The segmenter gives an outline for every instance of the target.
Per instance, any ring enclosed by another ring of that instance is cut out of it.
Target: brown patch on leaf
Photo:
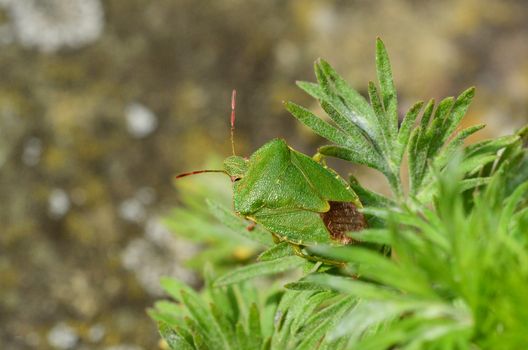
[[[359,231],[367,227],[367,224],[364,215],[358,211],[357,207],[352,202],[343,202],[329,201],[330,207],[329,212],[321,213],[321,217],[333,240],[337,241],[343,244],[348,244],[354,241],[352,238],[346,235],[347,232],[355,231]]]

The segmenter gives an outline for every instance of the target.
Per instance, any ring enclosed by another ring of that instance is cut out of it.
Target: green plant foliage
[[[505,170],[510,166],[506,160],[491,178],[489,186],[474,197],[472,210],[468,212],[464,207],[460,188],[463,184],[463,171],[460,157],[449,164],[438,180],[439,191],[435,210],[425,207],[409,210],[383,209],[388,221],[387,228],[363,237],[365,241],[371,240],[388,242],[395,250],[395,257],[391,258],[360,247],[330,248],[317,248],[318,253],[348,262],[347,269],[360,280],[341,275],[315,274],[306,278],[306,282],[322,288],[329,288],[361,299],[356,308],[351,310],[338,327],[331,332],[331,339],[348,337],[352,349],[384,349],[396,346],[403,349],[454,349],[461,348],[504,349],[520,349],[526,347],[528,327],[528,305],[523,296],[528,295],[528,212],[526,202],[528,195],[528,184],[526,180],[512,191],[504,191],[512,175]]]
[[[327,122],[295,103],[287,102],[286,107],[296,118],[334,144],[319,148],[314,160],[324,163],[324,156],[333,156],[376,169],[385,175],[394,192],[394,198],[388,198],[364,188],[355,178],[350,178],[350,187],[360,198],[369,221],[369,228],[347,234],[358,243],[351,245],[302,245],[270,238],[258,225],[251,231],[247,230],[247,221],[237,215],[212,192],[207,189],[208,205],[203,205],[205,195],[183,195],[187,208],[178,210],[169,223],[179,232],[189,232],[189,238],[201,243],[212,242],[195,262],[202,263],[206,257],[216,265],[228,260],[240,243],[252,250],[248,257],[258,260],[235,267],[233,262],[218,275],[205,272],[205,287],[199,292],[175,280],[166,279],[161,284],[174,301],[159,301],[149,313],[159,324],[160,333],[171,349],[410,349],[523,349],[528,348],[528,219],[528,126],[516,134],[463,146],[464,140],[484,126],[479,125],[456,131],[475,93],[472,87],[455,98],[444,99],[435,107],[435,101],[415,103],[399,124],[397,96],[388,56],[382,41],[378,39],[376,47],[376,65],[379,84],[369,83],[369,102],[351,87],[323,59],[315,63],[317,83],[299,82],[299,86],[318,100],[332,122]],[[246,162],[228,158],[229,171],[245,175],[249,170],[238,166]],[[408,163],[409,186],[403,186],[402,165]],[[302,219],[288,229],[304,224]]]
[[[333,292],[329,290],[306,291],[284,290],[278,286],[263,289],[247,284],[240,284],[223,287],[212,287],[212,272],[206,272],[206,287],[199,293],[179,281],[172,279],[164,279],[161,284],[165,290],[176,302],[168,301],[158,301],[148,314],[159,323],[160,334],[171,349],[284,349],[298,350],[319,349],[344,349],[345,342],[339,340],[329,340],[326,336],[327,332],[336,326],[345,313],[355,305],[356,299],[350,296]]]
[[[422,203],[431,200],[434,194],[432,189],[434,181],[431,172],[431,164],[441,170],[466,138],[484,127],[483,125],[473,126],[455,133],[473,98],[475,89],[471,88],[460,94],[456,99],[451,97],[442,100],[436,108],[433,99],[423,109],[423,102],[418,102],[412,106],[398,127],[397,94],[394,86],[388,54],[382,41],[378,38],[376,46],[376,67],[379,84],[379,88],[371,81],[368,86],[370,103],[346,83],[327,62],[321,59],[315,63],[316,83],[298,82],[298,86],[319,101],[322,108],[332,120],[332,125],[318,117],[308,110],[292,102],[287,102],[286,107],[291,114],[318,134],[336,144],[319,147],[320,155],[337,157],[354,163],[366,165],[383,173],[387,179],[397,200],[404,200],[403,181],[400,175],[405,151],[408,157],[410,197],[417,197]],[[498,150],[515,141],[515,137],[507,139],[483,142],[468,151],[461,164],[467,175],[471,175],[496,158]],[[477,177],[465,183],[465,190],[480,185],[488,180],[484,177]],[[415,125],[422,108],[421,121]]]

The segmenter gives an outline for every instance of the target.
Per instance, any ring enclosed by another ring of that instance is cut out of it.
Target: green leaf
[[[443,133],[442,144],[453,133],[459,124],[461,120],[465,115],[470,105],[475,94],[475,88],[471,87],[460,94],[457,98],[453,106],[450,114],[448,118],[446,118],[442,127],[443,129]]]
[[[191,335],[193,340],[194,348],[198,350],[211,350],[215,348],[212,346],[211,339],[209,339],[208,335],[200,326],[195,320],[190,318],[186,318],[185,320],[188,329]]]
[[[390,62],[385,46],[382,40],[379,37],[376,42],[376,67],[379,83],[380,81],[380,90],[384,108],[386,112],[386,121],[384,122],[380,121],[380,125],[388,130],[388,135],[393,141],[397,134],[398,126],[397,95],[393,80]]]
[[[431,287],[427,282],[424,276],[417,274],[415,270],[411,273],[410,265],[406,270],[392,261],[378,253],[365,248],[353,247],[338,247],[336,248],[330,247],[317,246],[309,249],[310,252],[337,260],[356,264],[357,273],[371,279],[402,290],[412,291],[417,294],[431,296]]]
[[[332,290],[320,285],[320,284],[303,280],[300,281],[294,282],[293,283],[289,283],[284,286],[286,289],[298,291],[325,291]]]
[[[351,187],[358,196],[363,206],[367,206],[382,207],[391,206],[395,205],[395,202],[388,198],[380,194],[362,187],[359,182],[354,176],[349,176],[349,182]]]
[[[263,341],[261,325],[260,320],[260,316],[259,311],[257,305],[254,303],[250,306],[248,322],[249,345],[249,349],[258,349],[260,345],[261,345]]]
[[[480,170],[487,164],[494,161],[497,157],[496,154],[482,154],[465,159],[460,166],[460,171],[467,174],[471,175]]]
[[[248,231],[247,228],[248,222],[235,214],[229,209],[213,201],[207,200],[207,204],[213,214],[218,220],[244,237],[250,240],[268,247],[273,245],[273,241],[268,232],[257,226],[252,231]]]
[[[448,117],[451,110],[455,102],[453,97],[448,97],[441,101],[436,110],[433,121],[429,127],[427,134],[431,138],[431,142],[428,151],[428,159],[433,159],[437,154],[439,149],[443,146],[447,139],[451,135],[443,135],[444,130],[442,129],[442,125]]]
[[[259,256],[257,259],[259,261],[268,261],[273,260],[287,256],[290,256],[295,254],[295,253],[291,246],[288,242],[281,242],[272,247],[261,254]]]
[[[430,99],[425,107],[420,123],[420,125],[423,130],[427,130],[429,124],[432,116],[435,104],[435,100],[431,98],[431,101]]]
[[[374,284],[341,276],[334,276],[327,274],[314,274],[306,277],[303,281],[320,286],[320,288],[328,288],[344,293],[353,295],[358,298],[374,299],[378,300],[395,299],[401,298],[400,294],[395,291],[383,286],[378,286]]]
[[[522,200],[526,200],[527,196],[528,188],[528,182],[524,182],[523,184],[519,185],[511,195],[504,201],[504,205],[498,228],[501,231],[507,234],[509,226],[512,221],[513,216],[517,207]]]
[[[312,129],[316,133],[321,136],[339,145],[353,147],[354,143],[341,131],[326,122],[322,120],[307,109],[296,104],[292,102],[286,102],[285,105],[286,109],[295,117],[304,124]]]
[[[321,101],[324,101],[333,107],[336,111],[344,116],[354,124],[358,126],[369,138],[372,142],[376,143],[379,135],[379,127],[376,122],[374,113],[368,104],[362,96],[354,90],[350,88],[346,82],[339,76],[327,62],[323,60],[319,60],[315,65],[315,71],[320,86],[324,93]]]
[[[166,323],[160,322],[158,326],[160,334],[165,341],[166,341],[169,346],[171,350],[194,350],[193,346],[190,344],[181,336],[174,330],[169,326]]]
[[[321,106],[327,114],[335,123],[339,128],[349,136],[350,140],[353,144],[353,147],[357,149],[361,149],[367,152],[377,152],[373,144],[371,139],[357,126],[351,122],[334,108],[334,107],[325,101],[321,101]]]
[[[236,324],[236,334],[238,342],[238,348],[241,349],[252,349],[250,346],[250,335],[246,333],[242,323],[240,322]]]
[[[322,59],[321,58],[318,62],[321,69],[329,81],[331,81],[334,85],[336,90],[346,103],[349,108],[354,112],[357,118],[360,118],[365,121],[356,124],[372,127],[377,127],[375,123],[376,118],[372,109],[365,98],[355,90],[333,69],[329,63]]]
[[[298,81],[297,80],[296,85],[311,96],[315,98],[315,99],[322,100],[326,97],[323,91],[320,86],[316,83],[309,82],[303,81]]]
[[[327,332],[334,327],[335,327],[345,313],[356,303],[356,298],[348,296],[343,298],[338,302],[321,310],[306,321],[306,326],[301,335],[302,341],[297,348],[297,350],[309,350],[314,349],[316,345],[324,339]]]
[[[171,302],[165,301],[157,301],[154,305],[154,307],[147,310],[149,316],[156,321],[164,323],[171,327],[173,327],[180,324],[180,319],[174,315],[176,315],[181,312],[180,308],[175,304]]]
[[[364,242],[380,244],[388,245],[392,243],[391,242],[390,232],[385,229],[367,229],[355,232],[350,232],[346,235],[360,242]]]
[[[383,152],[386,156],[391,154],[391,144],[392,138],[391,131],[388,118],[385,111],[381,101],[376,87],[373,82],[369,82],[368,87],[368,92],[372,107],[374,109],[380,129],[380,133],[383,139],[383,141],[380,146],[383,148]]]
[[[466,138],[484,128],[486,126],[483,124],[479,124],[462,130],[450,141],[438,155],[435,160],[434,163],[437,168],[442,168],[446,165],[448,161],[461,146]]]
[[[513,144],[519,140],[519,135],[509,135],[507,136],[499,137],[494,139],[486,140],[470,145],[466,149],[467,157],[471,157],[476,155],[483,154],[496,153],[501,149],[509,146]]]
[[[410,194],[413,195],[418,192],[420,185],[422,180],[420,172],[423,160],[418,157],[418,142],[423,129],[421,126],[414,129],[411,134],[409,144],[409,176],[410,190]]]
[[[195,334],[204,332],[203,337],[207,343],[211,342],[213,344],[219,349],[225,349],[227,340],[222,332],[220,327],[214,318],[207,309],[199,296],[195,293],[190,294],[185,291],[181,291],[181,300],[195,320],[199,328],[195,329]],[[202,337],[199,337],[200,342]]]
[[[459,192],[461,193],[465,191],[485,185],[489,184],[491,179],[488,177],[477,177],[475,178],[470,178],[461,180],[459,187]],[[436,186],[438,184],[435,182],[429,182],[426,187],[425,185],[416,196],[419,201],[423,203],[428,203],[432,201],[433,197],[438,190]]]
[[[172,297],[176,300],[181,301],[181,292],[183,291],[189,294],[197,294],[194,290],[186,284],[176,279],[167,277],[163,277],[160,279],[160,283],[163,289]]]
[[[325,290],[323,291],[319,291],[312,293],[308,291],[302,294],[303,298],[302,307],[295,309],[296,313],[291,325],[292,332],[299,333],[298,337],[302,338],[303,336],[302,332],[305,330],[310,318],[315,314],[313,313],[319,310],[324,306],[332,305],[341,298],[333,291]]]
[[[384,162],[380,156],[376,153],[370,153],[364,152],[360,149],[351,149],[339,146],[323,146],[318,149],[318,153],[326,156],[330,156],[356,163],[366,165],[370,167],[378,170],[384,173],[388,171]]]
[[[399,130],[398,139],[398,143],[397,162],[401,163],[404,153],[409,141],[411,131],[416,121],[417,117],[423,106],[423,101],[419,101],[412,106],[404,117],[403,121]]]
[[[215,285],[217,287],[228,285],[261,276],[279,273],[299,267],[304,263],[304,259],[296,256],[286,256],[288,257],[279,258],[274,260],[261,262],[241,267],[227,273],[216,280]]]

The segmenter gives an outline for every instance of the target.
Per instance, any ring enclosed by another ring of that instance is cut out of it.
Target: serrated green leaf
[[[238,347],[238,349],[252,349],[250,346],[250,335],[247,334],[242,323],[238,322],[236,325],[236,332]]]
[[[483,168],[487,164],[494,161],[498,156],[495,154],[481,154],[479,155],[473,156],[469,158],[464,159],[460,167],[460,171],[465,174],[471,175]]]
[[[389,131],[388,136],[392,141],[396,138],[398,127],[398,118],[397,95],[393,80],[391,67],[387,51],[382,40],[378,38],[376,42],[376,67],[379,83],[380,81],[380,90],[384,108],[386,112],[387,121],[383,123],[380,122],[380,125],[385,125]]]
[[[528,182],[524,182],[524,183],[518,186],[515,190],[504,202],[504,208],[501,214],[500,221],[498,227],[499,230],[507,234],[509,225],[517,207],[522,200],[528,198],[527,194],[528,190]]]
[[[331,304],[335,302],[336,293],[327,289],[322,291],[317,291],[314,293],[308,292],[306,293],[307,297],[305,298],[301,308],[298,308],[295,317],[292,322],[291,327],[292,332],[297,333],[302,332],[309,320],[314,314],[315,310],[320,310],[322,305],[327,305]],[[302,333],[300,336],[302,337]]]
[[[398,163],[401,163],[403,156],[409,142],[410,135],[413,127],[420,112],[423,106],[423,101],[419,101],[411,107],[405,116],[399,130],[398,137],[398,146],[397,159]]]
[[[160,334],[165,341],[166,341],[169,346],[171,350],[194,350],[193,346],[186,341],[185,338],[180,335],[168,325],[164,323],[160,323],[158,326]]]
[[[419,157],[418,143],[423,130],[421,126],[415,128],[411,133],[409,144],[409,176],[410,190],[410,194],[413,195],[418,191],[422,180],[420,172],[423,162],[423,158]]]
[[[429,124],[434,111],[435,101],[436,100],[432,99],[430,100],[429,100],[425,107],[420,123],[420,125],[423,130],[427,130]]]
[[[327,79],[333,83],[339,95],[343,97],[343,100],[346,101],[348,107],[354,111],[358,118],[363,118],[365,121],[359,125],[375,126],[375,116],[373,110],[364,97],[355,90],[333,69],[329,63],[322,59],[319,59],[319,64]]]
[[[448,139],[451,134],[455,131],[463,117],[464,117],[475,94],[475,88],[471,87],[460,94],[455,101],[450,114],[448,118],[446,118],[442,126],[442,145]]]
[[[463,192],[481,186],[489,184],[491,179],[488,177],[479,177],[475,178],[470,178],[461,180],[459,184],[459,192]],[[434,195],[437,191],[437,188],[435,188],[436,182],[430,182],[422,188],[416,197],[420,202],[424,203],[428,203],[432,201]]]
[[[339,146],[323,146],[318,149],[319,153],[326,156],[330,156],[356,163],[366,165],[370,167],[378,170],[383,173],[385,173],[388,171],[384,162],[378,153],[366,153],[359,149],[351,149]]]
[[[271,345],[272,341],[271,337],[268,337],[262,345],[260,349],[261,350],[271,350]]]
[[[330,290],[330,289],[320,285],[320,284],[302,280],[295,282],[289,283],[284,286],[286,289],[298,291],[326,291]]]
[[[330,104],[323,100],[320,105],[327,114],[335,123],[341,130],[349,136],[351,142],[354,146],[354,148],[363,150],[366,152],[377,152],[374,145],[369,137],[357,126],[351,122],[345,117],[341,114]]]
[[[205,285],[205,289],[211,301],[211,310],[214,317],[215,313],[221,315],[231,321],[238,319],[238,306],[235,299],[233,297],[233,291],[231,287],[225,288],[214,288],[213,286],[215,278],[215,274],[213,273],[211,264],[208,262],[203,273]],[[213,307],[219,308],[213,312]]]
[[[218,287],[240,282],[246,280],[261,276],[279,273],[299,267],[304,263],[304,259],[296,256],[289,256],[269,261],[260,262],[246,266],[244,266],[229,272],[219,278],[215,282],[215,286]]]
[[[273,260],[287,256],[290,256],[295,254],[295,253],[291,246],[288,242],[281,242],[270,248],[259,255],[257,259],[259,261],[268,261]]]
[[[463,143],[466,138],[484,128],[486,126],[483,124],[479,124],[462,130],[451,140],[437,156],[434,163],[437,168],[443,168],[447,163],[449,159],[453,156],[457,149],[461,147]]]
[[[257,306],[254,302],[250,307],[249,314],[248,323],[249,345],[248,349],[258,349],[261,345],[263,341],[259,310]]]
[[[360,302],[349,314],[344,317],[342,321],[329,335],[331,339],[336,339],[340,337],[345,336],[352,340],[351,345],[355,346],[358,339],[370,328],[384,322],[389,322],[404,313],[415,310],[420,304],[416,303],[385,301],[370,301]]]
[[[352,296],[345,296],[339,301],[319,311],[306,321],[306,326],[301,334],[302,340],[297,349],[300,350],[309,350],[314,348],[319,341],[324,338],[326,333],[337,324],[344,314],[346,312],[356,303],[356,298]]]
[[[406,271],[402,267],[378,253],[365,248],[353,247],[329,247],[317,246],[307,250],[324,257],[328,257],[337,260],[356,264],[357,273],[371,279],[399,289],[411,291],[417,294],[430,295],[432,291],[430,286],[425,279],[425,277],[418,274],[411,274],[411,266],[406,266]]]
[[[233,320],[228,318],[223,314],[221,310],[222,306],[218,304],[210,304],[211,313],[218,325],[223,335],[226,340],[226,349],[237,349],[232,345],[237,343],[237,337],[235,331],[232,327]]]
[[[391,155],[391,145],[392,139],[390,122],[381,101],[376,87],[374,83],[370,81],[368,85],[368,92],[372,107],[375,112],[377,119],[378,124],[380,127],[380,133],[382,137],[382,141],[380,145],[381,146],[386,157]]]
[[[350,185],[353,190],[358,196],[363,206],[386,207],[395,205],[395,202],[393,200],[373,191],[367,189],[361,186],[355,177],[351,176],[350,175],[349,180]]]
[[[309,127],[317,134],[339,145],[353,147],[353,143],[344,133],[321,119],[308,110],[292,102],[286,102],[285,105],[286,109],[295,117],[304,124]]]
[[[171,327],[182,324],[178,314],[181,313],[181,309],[176,304],[165,301],[159,301],[155,303],[154,308],[150,308],[146,311],[149,317],[156,321],[164,323]],[[171,306],[168,307],[169,303]]]
[[[309,82],[303,81],[297,81],[296,84],[297,86],[314,98],[320,100],[324,99],[325,95],[320,86],[316,83]]]
[[[185,318],[186,325],[192,337],[195,350],[210,350],[215,349],[213,344],[211,343],[207,333],[200,326],[194,319],[189,318]]]
[[[168,293],[170,296],[176,300],[181,301],[181,292],[183,291],[190,294],[197,296],[196,292],[190,287],[186,284],[179,280],[173,278],[165,277],[160,278],[160,283],[164,291]]]
[[[499,137],[494,139],[484,140],[468,146],[465,151],[467,157],[469,157],[480,154],[489,153],[496,153],[501,149],[513,144],[520,139],[518,135],[509,135],[507,136]]]
[[[320,99],[332,106],[335,110],[361,129],[369,138],[372,142],[377,143],[379,135],[379,127],[376,122],[374,113],[366,101],[361,95],[351,88],[347,84],[326,61],[319,59],[315,65],[315,71],[320,85],[325,95]]]
[[[235,214],[229,209],[220,204],[213,201],[207,200],[207,204],[210,209],[212,214],[220,221],[228,227],[234,230],[242,236],[250,240],[268,247],[273,245],[273,241],[268,232],[261,228],[257,225],[252,231],[248,231],[247,228],[248,222]]]
[[[182,302],[186,307],[199,328],[195,328],[195,332],[199,332],[204,337],[199,337],[199,340],[204,339],[204,342],[215,344],[215,349],[225,349],[226,347],[227,340],[222,332],[220,327],[217,322],[206,307],[201,299],[195,292],[191,294],[183,290],[180,293]]]
[[[449,134],[447,138],[443,134],[442,124],[448,117],[453,106],[455,101],[453,97],[448,97],[441,101],[438,106],[435,112],[434,119],[429,128],[427,132],[428,136],[431,140],[430,144],[428,148],[428,152],[427,156],[428,160],[434,159],[437,155],[438,152],[443,146],[449,136]]]
[[[364,242],[380,244],[389,245],[391,242],[390,232],[385,229],[367,229],[359,231],[346,233],[348,236],[360,242]]]
[[[393,299],[398,299],[402,297],[395,291],[384,286],[380,286],[370,283],[352,279],[352,278],[341,276],[335,276],[327,274],[314,274],[309,276],[305,277],[304,281],[318,285],[322,288],[328,288],[344,293],[353,295],[358,298],[374,299],[378,300]]]

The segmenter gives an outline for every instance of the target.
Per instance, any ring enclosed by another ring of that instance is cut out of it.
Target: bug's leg
[[[278,244],[282,242],[282,241],[276,234],[272,233],[272,238],[275,244]]]
[[[296,255],[304,259],[314,262],[320,262],[326,264],[340,267],[344,267],[345,263],[339,261],[328,259],[323,258],[306,254],[302,251],[302,249],[299,245],[293,244],[291,245]]]
[[[326,166],[325,156],[322,154],[318,152],[311,158],[320,164],[324,166]]]
[[[246,228],[247,231],[253,231],[256,225],[256,223],[255,222],[251,222]]]

